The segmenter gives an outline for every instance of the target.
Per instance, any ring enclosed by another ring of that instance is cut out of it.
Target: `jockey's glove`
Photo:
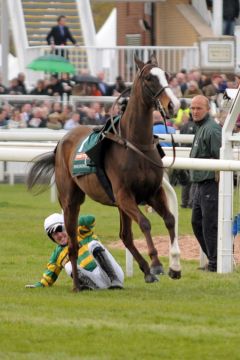
[[[25,285],[25,288],[33,288],[44,287],[41,282],[38,282],[34,284],[29,284]]]

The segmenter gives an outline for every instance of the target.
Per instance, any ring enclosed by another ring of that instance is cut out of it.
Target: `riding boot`
[[[123,287],[122,283],[121,282],[118,278],[114,269],[111,264],[107,255],[105,251],[106,250],[101,247],[96,247],[93,251],[93,255],[96,260],[102,269],[106,274],[109,278],[111,282],[110,289],[122,289]]]
[[[78,274],[78,278],[81,291],[82,290],[93,290],[98,288],[96,284],[87,276],[82,272],[80,268],[77,269]]]

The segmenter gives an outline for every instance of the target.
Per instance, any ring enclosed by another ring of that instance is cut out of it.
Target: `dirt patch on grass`
[[[191,235],[186,235],[182,236],[179,236],[179,245],[181,252],[181,258],[188,260],[198,260],[200,256],[200,252],[199,245],[195,237]],[[169,252],[169,236],[154,236],[153,240],[156,247],[160,256],[168,256]],[[234,242],[234,259],[238,265],[240,262],[240,236],[237,236]],[[135,244],[140,252],[147,252],[147,248],[146,243],[144,239],[136,239]],[[121,240],[110,244],[109,245],[110,248],[124,249],[124,246]]]

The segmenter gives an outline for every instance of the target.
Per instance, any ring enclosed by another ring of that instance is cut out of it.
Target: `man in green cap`
[[[92,290],[99,289],[119,289],[123,288],[124,274],[120,266],[109,252],[98,239],[94,232],[95,218],[93,215],[85,215],[79,217],[78,224],[78,237],[79,247],[77,264],[78,270],[78,275],[80,286],[82,290],[88,289]],[[43,274],[41,280],[31,285],[26,285],[26,288],[31,288],[52,286],[57,279],[62,269],[64,268],[68,275],[72,276],[72,268],[68,253],[68,236],[64,228],[64,220],[62,214],[54,213],[46,218],[44,222],[44,228],[49,238],[57,244],[57,245],[51,256],[46,269]]]

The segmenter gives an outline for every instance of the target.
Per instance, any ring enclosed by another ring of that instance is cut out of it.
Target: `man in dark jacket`
[[[67,41],[69,40],[74,44],[76,44],[76,41],[72,35],[69,29],[65,24],[66,24],[66,16],[62,15],[58,17],[57,21],[57,25],[53,27],[52,28],[48,34],[46,38],[48,45],[52,45],[53,49],[57,44],[58,46],[63,45],[67,45]],[[62,51],[60,53],[56,48],[55,53],[55,54],[59,54],[64,57],[64,50],[60,50]]]
[[[239,15],[239,0],[223,0],[223,35],[229,35],[233,36],[234,35],[234,31],[235,21],[238,17]]]
[[[209,261],[206,269],[213,272],[217,271],[217,240],[218,218],[218,183],[216,180],[216,175],[214,171],[197,170],[193,170],[190,172],[191,176],[191,181],[196,184],[196,188],[193,200],[192,217],[192,225],[194,233],[203,251],[206,255]],[[192,99],[191,107],[192,117],[197,126],[197,130],[194,139],[190,155],[191,158],[196,158],[215,159],[219,158],[221,143],[221,127],[210,117],[209,112],[210,108],[208,99],[205,96],[199,95]]]

